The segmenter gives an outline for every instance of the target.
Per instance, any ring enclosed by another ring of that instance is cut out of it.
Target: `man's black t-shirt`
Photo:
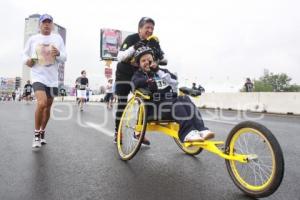
[[[253,88],[253,83],[251,82],[247,82],[243,85],[245,85],[246,91],[247,92],[252,92]]]
[[[127,59],[129,60],[125,62],[120,62],[117,64],[116,77],[116,81],[131,81],[131,77],[132,77],[134,72],[138,69],[137,67],[132,65],[130,62],[131,59]],[[121,47],[120,51],[124,51],[135,44],[139,41],[140,41],[140,38],[138,33],[134,33],[136,34],[129,35],[124,41]]]
[[[66,96],[66,90],[62,88],[61,90],[60,88],[60,95],[62,96]]]
[[[31,93],[32,91],[32,85],[30,84],[26,84],[24,87],[26,93]]]
[[[77,89],[84,90],[85,90],[88,84],[88,78],[84,77],[79,77],[76,79],[76,83],[79,85],[77,85]]]

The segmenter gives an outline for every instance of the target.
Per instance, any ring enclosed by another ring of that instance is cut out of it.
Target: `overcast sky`
[[[274,73],[286,73],[293,79],[292,83],[300,83],[300,2],[296,0],[218,0],[159,1],[129,0],[64,1],[60,0],[0,0],[0,21],[1,25],[0,40],[0,77],[10,77],[21,76],[22,71],[21,56],[24,41],[24,24],[25,18],[32,14],[39,13],[39,14],[48,13],[54,17],[54,22],[67,29],[66,46],[68,57],[65,72],[66,83],[72,84],[82,69],[86,69],[93,87],[97,87],[105,83],[104,74],[104,63],[99,60],[99,40],[101,28],[112,28],[135,32],[137,31],[137,23],[142,16],[150,16],[156,21],[155,33],[160,39],[161,45],[164,50],[169,61],[168,69],[179,74],[181,83],[190,85],[194,81],[201,84],[209,91],[223,92],[236,91],[242,87],[246,77],[253,79],[261,76],[265,68]]]

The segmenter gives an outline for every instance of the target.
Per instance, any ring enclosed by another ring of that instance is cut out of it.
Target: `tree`
[[[300,90],[300,85],[292,84],[294,85],[291,85],[288,89],[287,87],[287,92],[299,92]]]
[[[272,92],[273,90],[272,85],[259,80],[254,80],[254,92]]]
[[[300,86],[295,84],[291,85],[290,86],[290,81],[292,80],[287,74],[283,73],[278,74],[270,73],[267,71],[265,71],[264,75],[257,80],[254,81],[254,91],[257,92],[299,92],[300,90]]]

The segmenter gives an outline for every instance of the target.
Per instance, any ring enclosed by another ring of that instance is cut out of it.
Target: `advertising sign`
[[[125,38],[130,34],[132,34],[131,32],[123,31],[115,29],[101,29],[100,32],[100,56],[101,60],[112,60],[116,61],[117,59],[118,52]]]
[[[112,76],[112,68],[111,67],[107,67],[106,65],[105,70],[105,77],[107,78],[111,78]]]
[[[14,90],[15,88],[15,78],[10,78],[0,77],[0,91]]]

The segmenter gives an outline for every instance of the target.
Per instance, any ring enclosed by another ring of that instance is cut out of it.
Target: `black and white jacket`
[[[150,90],[153,94],[153,97],[152,95],[154,101],[160,101],[177,96],[177,84],[178,86],[177,76],[165,69],[160,68],[157,72],[155,72],[151,71],[147,73],[143,71],[140,69],[135,72],[132,78],[132,81],[136,89],[137,89],[141,88]],[[149,79],[153,79],[153,81],[155,85],[155,87],[149,85]]]

